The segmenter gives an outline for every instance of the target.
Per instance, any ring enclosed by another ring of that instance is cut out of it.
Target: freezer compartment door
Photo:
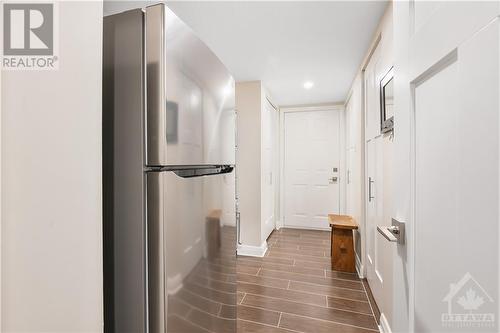
[[[217,56],[195,35],[191,29],[163,4],[159,4],[145,8],[145,39],[147,103],[146,114],[146,166],[179,165],[235,164],[235,135],[234,80]]]
[[[173,172],[147,172],[148,199],[148,264],[149,332],[189,332],[199,330],[200,326],[210,332],[236,332],[236,231],[233,220],[224,220],[224,213],[231,204],[234,208],[234,198],[223,198],[227,181],[226,177],[232,177],[232,173],[199,177],[182,177]]]

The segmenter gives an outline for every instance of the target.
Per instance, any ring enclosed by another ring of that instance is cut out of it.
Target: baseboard
[[[369,301],[374,316],[377,324],[380,328],[381,323],[380,325],[381,314],[380,310],[375,300],[367,279],[366,278],[361,280]]]
[[[392,331],[388,322],[387,319],[383,313],[381,313],[380,318],[380,323],[379,327],[380,333],[392,333]]]
[[[267,241],[264,241],[261,246],[254,246],[242,244],[238,245],[237,250],[237,254],[239,255],[246,256],[259,257],[263,257],[266,253],[268,248],[267,245]]]
[[[278,230],[282,228],[283,226],[280,220],[277,220],[275,224],[275,230]]]
[[[282,228],[296,229],[309,230],[329,231],[331,231],[331,228],[327,227],[323,228],[318,228],[306,226],[293,226],[283,225]]]
[[[358,275],[360,279],[363,279],[364,277],[364,266],[362,264],[360,259],[358,255],[356,253],[355,257],[355,261],[356,269]]]

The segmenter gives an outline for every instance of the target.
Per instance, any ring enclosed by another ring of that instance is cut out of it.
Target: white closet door
[[[409,50],[407,54],[401,53],[396,62],[395,100],[396,154],[395,169],[399,177],[394,183],[395,217],[407,222],[407,245],[400,245],[394,253],[394,260],[399,267],[394,275],[397,288],[393,331],[438,332],[498,332],[499,276],[499,134],[500,48],[499,2],[425,2],[417,1],[411,6],[403,2],[395,4],[396,27],[404,32],[409,26],[407,45],[399,51]],[[466,319],[481,315],[493,314],[495,322]],[[396,45],[403,45],[406,39],[400,36]],[[404,322],[407,307],[410,318]],[[405,74],[398,78],[398,70]]]
[[[262,121],[262,156],[261,193],[262,233],[262,239],[266,239],[275,228],[275,205],[276,181],[277,147],[277,126],[278,112],[266,99],[263,110]]]
[[[476,313],[492,313],[498,307],[492,304],[493,295],[498,295],[498,157],[499,148],[498,128],[499,29],[499,23],[495,22],[464,43],[425,80],[419,80],[414,89],[416,150],[415,163],[415,223],[415,328],[417,332],[425,329],[438,330],[449,324],[441,318],[443,313],[467,313],[471,310]],[[450,290],[450,284],[458,284],[467,274],[471,275],[481,287],[472,282],[457,290]],[[466,303],[458,304],[461,297],[473,302],[478,296],[483,300],[482,305],[469,310]],[[450,309],[442,300],[449,295],[451,304]],[[467,298],[469,290],[473,291],[475,297]],[[479,258],[490,258],[486,262]]]
[[[366,219],[365,223],[366,231],[366,248],[365,255],[366,277],[379,309],[382,323],[392,316],[393,289],[392,280],[393,271],[392,266],[392,253],[395,245],[389,242],[378,232],[377,227],[391,226],[392,183],[393,176],[392,171],[393,163],[392,159],[393,145],[390,134],[382,134],[380,128],[380,80],[390,68],[392,64],[388,55],[389,36],[386,34],[381,37],[380,43],[375,50],[365,70],[365,88],[366,144],[365,148],[366,154]]]

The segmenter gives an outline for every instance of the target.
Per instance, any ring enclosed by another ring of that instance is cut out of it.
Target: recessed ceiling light
[[[312,88],[314,85],[315,84],[311,81],[306,81],[303,85],[305,89],[309,89],[308,90]]]

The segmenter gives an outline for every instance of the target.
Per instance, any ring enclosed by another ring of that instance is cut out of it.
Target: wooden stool
[[[332,270],[356,273],[355,261],[355,257],[353,237],[353,230],[358,229],[358,226],[352,217],[345,215],[341,215],[329,214],[328,216],[330,225],[332,229],[331,238],[331,250]]]

